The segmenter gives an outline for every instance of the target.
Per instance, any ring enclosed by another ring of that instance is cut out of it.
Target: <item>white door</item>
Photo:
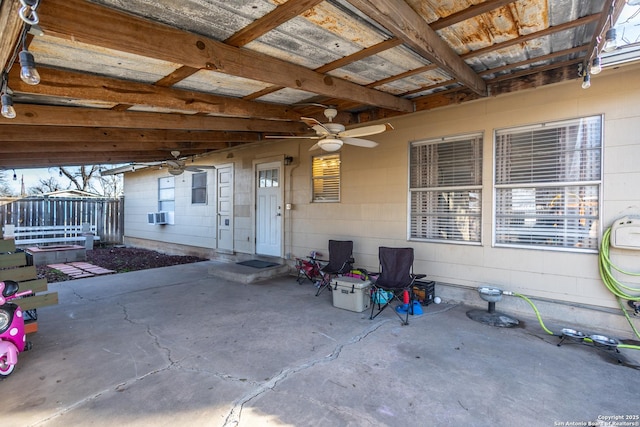
[[[217,178],[216,182],[217,194],[216,200],[217,206],[217,249],[224,251],[233,252],[234,247],[233,226],[233,165],[221,166],[216,168]]]
[[[279,162],[258,165],[256,173],[256,253],[264,255],[281,257],[282,248],[282,227],[283,219],[281,166]]]

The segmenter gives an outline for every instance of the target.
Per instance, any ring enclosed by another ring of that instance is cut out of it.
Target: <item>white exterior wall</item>
[[[341,150],[341,203],[311,203],[311,154],[308,149],[315,141],[297,140],[274,141],[234,151],[234,158],[228,160],[226,151],[205,158],[207,164],[235,163],[235,251],[250,254],[254,252],[253,165],[263,159],[271,161],[289,156],[295,158],[292,165],[284,167],[285,203],[292,203],[293,209],[285,212],[283,253],[287,259],[306,255],[313,249],[326,254],[328,239],[353,239],[356,266],[377,270],[378,246],[412,246],[415,250],[414,272],[427,273],[430,279],[442,283],[439,292],[445,299],[460,300],[480,306],[487,305],[477,296],[476,287],[488,284],[536,298],[543,304],[547,301],[558,301],[567,309],[556,312],[555,318],[581,320],[575,312],[574,307],[587,306],[603,313],[613,313],[618,304],[599,278],[597,254],[492,247],[493,181],[493,133],[495,129],[594,115],[604,114],[603,195],[601,216],[603,228],[609,227],[613,220],[628,214],[640,215],[640,65],[605,71],[592,79],[591,89],[583,90],[578,80],[404,116],[390,120],[396,130],[369,137],[381,143],[375,150],[346,146]],[[455,244],[407,241],[408,195],[408,148],[411,141],[478,131],[484,132],[482,244],[477,246]],[[146,225],[146,215],[156,204],[157,172],[127,174],[125,181],[125,231],[127,236],[211,248],[215,247],[215,230],[206,224],[214,224],[214,204],[203,208],[188,205],[177,207],[174,226],[163,228]],[[640,271],[640,252],[612,250],[613,257],[631,270]],[[532,313],[525,302],[504,299],[499,304],[499,308]],[[184,187],[177,178],[176,194],[183,190],[190,194],[190,179]]]
[[[191,173],[185,173],[175,177],[175,203],[174,224],[168,225],[153,225],[147,223],[147,213],[158,212],[158,178],[169,176],[165,168],[164,170],[140,171],[125,175],[124,185],[125,203],[125,239],[133,238],[154,241],[211,249],[216,248],[215,211],[215,192],[211,192],[214,182],[215,171],[207,170],[208,184],[208,199],[206,204],[191,204]],[[163,249],[164,244],[158,243],[145,245],[164,252],[171,252]]]

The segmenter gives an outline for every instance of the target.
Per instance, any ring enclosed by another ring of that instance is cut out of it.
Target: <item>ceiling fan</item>
[[[175,158],[159,162],[140,163],[139,165],[150,166],[154,166],[167,167],[170,174],[175,176],[180,175],[185,171],[196,172],[201,172],[205,169],[215,169],[215,166],[197,165],[192,165],[194,166],[187,165],[186,160],[180,158],[180,151],[172,150],[171,155]]]
[[[339,123],[334,123],[333,120],[337,115],[337,109],[329,107],[324,110],[324,114],[329,123],[322,123],[313,118],[302,117],[301,120],[313,129],[317,135],[309,136],[267,136],[267,138],[281,139],[292,138],[316,139],[319,141],[311,147],[309,151],[320,149],[329,152],[337,151],[345,144],[368,148],[372,148],[378,145],[375,141],[359,138],[359,137],[377,134],[394,129],[392,125],[388,123],[361,127],[348,130],[345,130],[345,126]]]

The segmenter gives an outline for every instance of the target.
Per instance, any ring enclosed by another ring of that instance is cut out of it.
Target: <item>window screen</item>
[[[330,155],[314,156],[312,162],[313,202],[340,202],[340,158],[339,154],[332,154]]]
[[[495,208],[494,241],[496,245],[509,245],[550,248],[558,248],[593,251],[597,250],[597,243],[601,180],[602,136],[602,116],[593,116],[566,121],[547,123],[540,125],[499,130],[495,134]]]
[[[448,138],[414,142],[410,145],[410,158],[409,199],[410,207],[409,238],[415,240],[438,240],[456,242],[481,242],[482,168],[482,134],[472,134]]]
[[[207,204],[207,172],[200,172],[192,174],[192,204]]]

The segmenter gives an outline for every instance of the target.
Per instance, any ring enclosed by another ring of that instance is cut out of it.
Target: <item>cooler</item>
[[[356,312],[362,312],[370,306],[371,301],[370,292],[371,282],[368,280],[361,280],[360,278],[342,277],[338,277],[332,281],[331,287],[333,298],[333,303],[334,307],[348,310]]]

